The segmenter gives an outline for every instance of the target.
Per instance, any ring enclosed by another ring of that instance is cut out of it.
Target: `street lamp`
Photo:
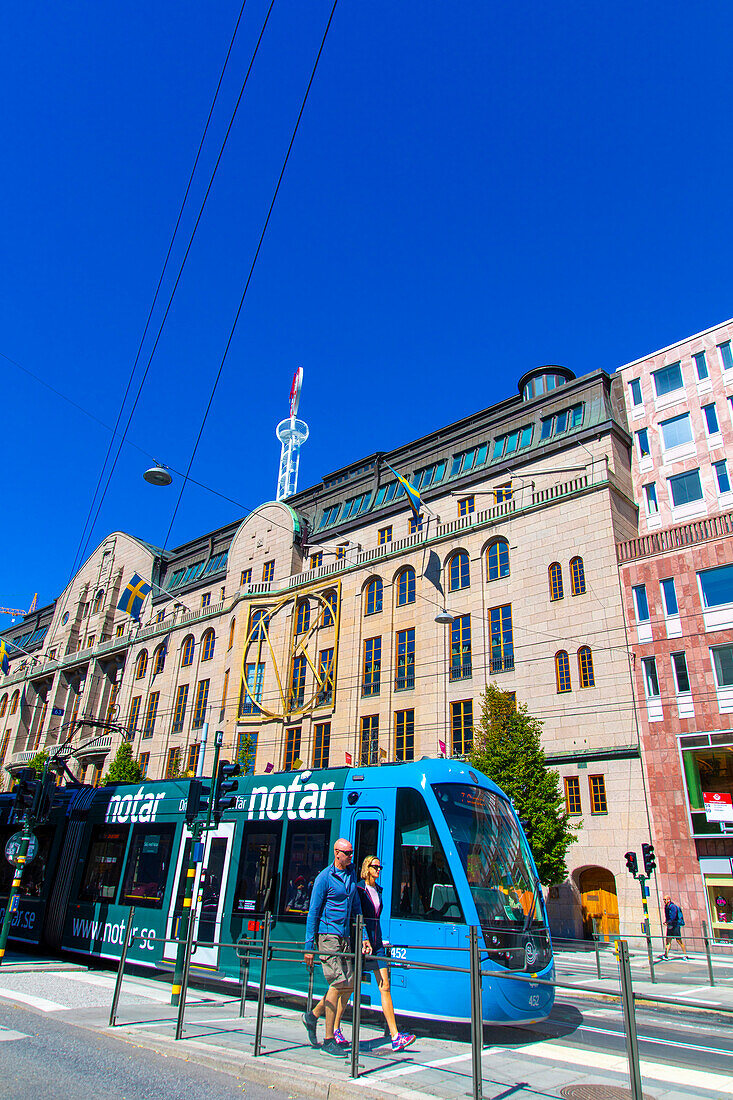
[[[441,625],[451,625],[457,616],[448,611],[443,607],[435,617],[434,621]]]
[[[158,463],[145,471],[143,475],[144,480],[150,484],[156,486],[169,486],[172,482],[172,477],[167,469]]]

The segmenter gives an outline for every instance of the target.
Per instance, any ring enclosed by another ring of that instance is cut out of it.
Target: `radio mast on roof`
[[[297,415],[303,376],[303,368],[299,366],[294,375],[290,393],[290,417],[280,422],[276,429],[276,434],[281,443],[281,453],[276,500],[280,501],[294,494],[297,490],[297,484],[300,449],[303,443],[307,440],[309,432],[308,426],[303,420],[297,419]]]

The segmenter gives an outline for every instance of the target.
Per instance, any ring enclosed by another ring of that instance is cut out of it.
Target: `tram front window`
[[[425,802],[420,792],[412,789],[399,789],[397,793],[397,803],[392,911],[392,917],[456,923],[463,923],[464,919],[452,875],[439,838]]]
[[[531,865],[529,852],[507,801],[490,791],[476,786],[453,784],[435,784],[433,790],[444,815],[466,874],[481,926],[503,930],[523,931],[543,925],[542,908],[539,898],[540,888]]]

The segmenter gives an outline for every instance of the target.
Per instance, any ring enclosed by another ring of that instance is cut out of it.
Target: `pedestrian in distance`
[[[306,926],[304,962],[309,969],[313,967],[316,942],[325,978],[329,986],[326,993],[311,1011],[303,1014],[302,1019],[312,1046],[317,1047],[317,1023],[321,1016],[325,1016],[325,1034],[321,1050],[329,1055],[342,1056],[350,1044],[339,1030],[339,1039],[334,1035],[337,1012],[342,1013],[353,989],[353,962],[350,956],[350,926],[352,915],[361,915],[361,907],[352,860],[353,848],[348,840],[339,837],[334,846],[334,862],[316,876],[311,895]],[[369,939],[365,932],[362,945],[363,953],[368,954],[372,951]]]
[[[683,941],[681,937],[681,928],[684,924],[684,916],[680,907],[671,900],[671,896],[667,894],[663,898],[665,909],[666,938],[663,959],[668,959],[670,948],[673,938],[679,946],[682,958],[690,958],[686,955]]]

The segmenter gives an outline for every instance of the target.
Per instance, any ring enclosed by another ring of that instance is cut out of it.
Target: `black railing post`
[[[354,1000],[352,1034],[351,1065],[351,1077],[356,1079],[359,1075],[359,1043],[361,1004],[361,982],[363,970],[363,963],[362,944],[364,932],[363,916],[359,914],[356,918],[354,944]]]
[[[473,1091],[473,1100],[482,1100],[483,1093],[482,1084],[483,1017],[480,955],[478,937],[478,929],[475,925],[469,928],[470,940],[470,994],[471,1016],[472,1069]]]
[[[195,914],[193,910],[189,918],[183,963],[183,970],[181,978],[175,1039],[179,1041],[182,1036],[190,969],[190,965],[194,936]],[[201,891],[200,889],[197,910],[200,903]]]
[[[703,920],[702,925],[703,938],[707,962],[710,982],[711,987],[715,985],[714,974],[710,946],[710,942],[707,924],[707,922]]]
[[[632,1100],[643,1100],[643,1096],[635,1013],[634,997],[632,983],[629,959],[628,942],[619,938],[616,942],[617,954],[619,965],[621,996],[624,1021]]]
[[[259,989],[253,1053],[255,1057],[261,1054],[261,1042],[267,983],[267,969],[269,949],[271,914],[267,912],[264,921],[261,962],[261,969]]]
[[[132,906],[129,911],[127,926],[115,984],[113,999],[108,1027],[116,1027],[116,1019],[124,972],[125,965],[128,951],[132,938],[132,932],[135,909]]]

